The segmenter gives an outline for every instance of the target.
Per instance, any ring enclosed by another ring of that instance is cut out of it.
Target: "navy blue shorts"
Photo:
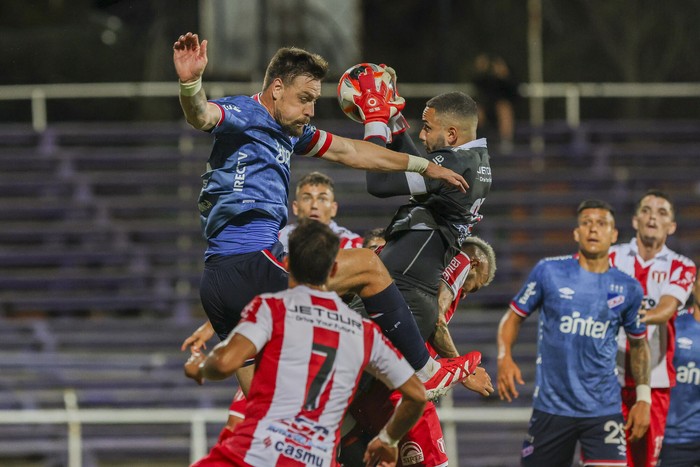
[[[229,256],[213,255],[206,260],[200,286],[200,297],[205,312],[219,338],[223,340],[228,334],[239,322],[241,311],[255,296],[264,293],[277,292],[288,288],[288,274],[280,262],[283,252],[282,244],[278,243],[269,250]]]
[[[523,443],[521,465],[525,467],[568,467],[572,465],[577,441],[581,446],[582,465],[618,465],[622,467],[627,466],[626,453],[626,443],[623,417],[621,413],[605,416],[588,418],[553,415],[533,409],[527,437]]]
[[[416,231],[410,230],[394,235],[382,249],[379,255],[408,305],[413,315],[423,338],[427,340],[434,331],[438,316],[438,309],[437,292],[445,265],[444,260],[447,247],[439,231]]]
[[[679,444],[672,444],[664,443],[658,460],[657,467],[700,467],[700,440],[699,442]]]

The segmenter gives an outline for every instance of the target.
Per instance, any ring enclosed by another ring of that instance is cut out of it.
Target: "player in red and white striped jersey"
[[[354,394],[362,371],[368,371],[402,393],[402,401],[394,415],[367,448],[365,460],[370,465],[388,465],[396,459],[398,441],[420,416],[426,401],[425,389],[412,368],[386,338],[378,327],[346,306],[336,293],[328,290],[327,280],[335,271],[339,240],[325,224],[304,219],[290,238],[289,272],[289,289],[282,292],[258,295],[244,310],[240,322],[223,342],[216,346],[209,356],[194,354],[185,365],[186,374],[200,383],[205,379],[222,379],[231,375],[249,358],[256,356],[256,368],[248,396],[246,419],[235,428],[232,435],[214,447],[208,456],[197,462],[195,466],[336,466],[335,452],[340,436],[340,423]]]
[[[477,237],[468,237],[462,245],[462,250],[449,264],[443,273],[438,297],[439,307],[439,319],[430,342],[426,343],[432,356],[451,357],[459,354],[449,332],[447,326],[456,310],[460,300],[486,286],[492,282],[496,269],[496,260],[494,251],[488,243]],[[428,402],[420,419],[399,442],[399,456],[397,466],[404,467],[415,465],[426,467],[445,467],[448,461],[441,425],[435,406],[432,402]],[[386,388],[375,384],[351,406],[351,411],[356,423],[352,430],[343,438],[343,457],[344,465],[354,465],[358,463],[362,440],[374,435],[381,427],[400,398],[400,394],[394,391],[386,402]],[[475,372],[462,382],[466,388],[486,396],[494,392],[490,377],[484,368],[478,367]]]
[[[331,177],[315,170],[305,175],[297,182],[295,199],[292,205],[293,211],[298,220],[308,218],[313,219],[328,225],[331,229],[340,238],[340,249],[358,248],[362,246],[363,238],[347,229],[338,225],[333,219],[337,215],[338,205],[335,200],[334,183]],[[236,424],[240,423],[245,417],[246,398],[239,386],[229,408],[229,418],[226,426],[220,435],[220,439],[225,439]],[[288,224],[279,232],[279,239],[283,246],[285,251],[288,251],[288,242],[289,236],[298,224]]]
[[[347,229],[338,225],[333,219],[337,215],[338,204],[335,200],[333,180],[328,176],[320,172],[309,172],[297,182],[295,199],[292,204],[292,209],[297,219],[309,218],[319,221],[328,225],[340,239],[340,248],[345,249],[362,247],[363,238]],[[279,240],[287,251],[289,235],[295,228],[297,224],[288,224],[279,232]]]
[[[652,368],[651,377],[651,423],[645,437],[638,442],[628,443],[628,464],[635,467],[655,467],[662,444],[670,398],[670,387],[675,386],[675,370],[672,364],[674,348],[674,321],[676,313],[685,303],[690,295],[696,274],[696,266],[690,259],[671,250],[666,245],[666,239],[676,231],[674,207],[668,195],[658,190],[650,190],[641,197],[636,206],[632,223],[637,235],[628,243],[612,246],[610,256],[612,265],[634,277],[641,283],[644,293],[643,307],[640,311],[641,321],[647,323],[647,337],[650,343]],[[629,347],[625,334],[621,332],[618,338],[618,369],[622,386],[623,413],[626,417],[629,410],[636,400],[636,390],[629,366]]]

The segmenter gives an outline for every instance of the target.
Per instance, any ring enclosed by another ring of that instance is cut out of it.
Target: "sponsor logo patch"
[[[424,456],[423,452],[421,448],[417,443],[410,441],[402,445],[400,451],[400,455],[402,462],[404,466],[416,464],[424,461]]]

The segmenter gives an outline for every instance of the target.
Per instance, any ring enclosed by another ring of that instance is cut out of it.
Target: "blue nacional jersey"
[[[694,317],[691,309],[680,312],[675,321],[676,334],[675,339],[675,352],[673,361],[676,371],[676,384],[671,390],[671,397],[664,439],[664,443],[673,444],[696,443],[700,442],[700,323]]]
[[[582,268],[574,255],[542,259],[531,272],[525,284],[511,303],[511,310],[525,319],[539,309],[538,353],[533,408],[550,414],[574,417],[596,417],[619,413],[621,409],[620,387],[616,375],[617,332],[622,326],[631,338],[645,338],[645,325],[638,321],[638,313],[643,295],[640,284],[633,278],[613,267],[604,273],[592,273]]]
[[[290,158],[292,153],[320,157],[325,153],[332,141],[332,135],[307,124],[300,137],[289,137],[260,102],[257,95],[252,97],[244,96],[226,97],[211,101],[221,109],[221,119],[211,132],[216,138],[207,165],[207,170],[202,176],[203,184],[198,203],[204,233],[208,240],[215,236],[238,237],[236,242],[218,241],[213,246],[220,250],[228,248],[233,251],[213,251],[224,254],[236,254],[259,250],[275,243],[279,229],[286,224],[288,215],[288,197],[290,174]],[[259,225],[255,235],[246,235],[251,248],[240,245],[241,234],[250,220],[258,217],[273,220]],[[244,221],[236,223],[231,221],[238,217]]]

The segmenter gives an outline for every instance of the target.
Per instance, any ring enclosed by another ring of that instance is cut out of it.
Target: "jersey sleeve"
[[[305,156],[320,158],[328,151],[333,139],[333,134],[318,129],[311,125],[306,125],[302,134],[294,144],[294,153]]]
[[[228,96],[223,98],[211,100],[208,102],[215,104],[219,109],[221,113],[220,119],[211,131],[215,134],[224,133],[234,133],[241,132],[250,126],[251,122],[256,116],[255,112],[251,112],[247,106],[246,98],[241,96]]]
[[[543,281],[545,274],[545,265],[544,261],[540,261],[530,273],[525,283],[518,293],[514,297],[510,304],[510,309],[521,317],[526,318],[539,308],[543,300],[544,290],[543,285]]]
[[[664,286],[661,292],[661,296],[665,295],[669,295],[677,299],[684,306],[689,297],[697,274],[696,266],[692,261],[684,257],[680,257],[672,260],[668,282]]]
[[[471,261],[468,255],[463,252],[459,252],[450,262],[447,267],[443,270],[442,277],[442,281],[449,287],[453,294],[454,299],[459,298],[462,287],[471,269]]]
[[[392,390],[402,385],[414,374],[414,370],[400,353],[383,334],[377,325],[367,320],[363,320],[364,324],[369,327],[367,339],[371,341],[371,351],[368,366],[364,369],[380,380]]]
[[[464,176],[468,183],[470,182],[467,172],[470,168],[466,165],[466,161],[455,152],[447,149],[441,149],[430,153],[428,159],[434,163]],[[440,180],[432,179],[426,179],[426,193],[439,193],[445,190],[452,190],[452,188],[447,188]],[[470,183],[470,188],[472,184]]]
[[[263,348],[270,339],[272,334],[272,317],[270,309],[265,300],[258,296],[253,299],[244,309],[241,314],[241,319],[239,323],[233,330],[231,334],[237,333],[242,335],[252,342],[258,352]]]
[[[629,339],[638,339],[646,337],[646,324],[640,322],[639,317],[639,311],[641,307],[643,298],[643,293],[641,285],[635,280],[629,284],[626,296],[626,302],[628,305],[622,313],[622,325]]]

